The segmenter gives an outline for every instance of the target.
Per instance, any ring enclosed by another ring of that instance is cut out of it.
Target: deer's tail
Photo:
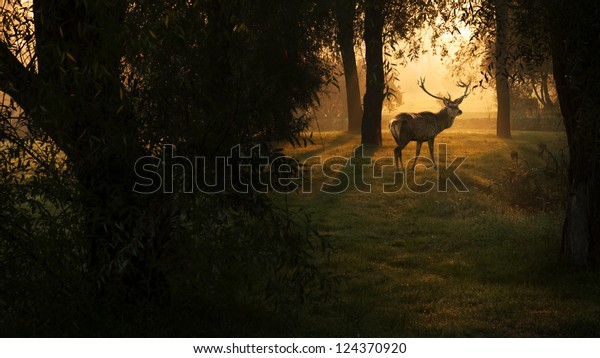
[[[390,121],[388,126],[391,133],[396,143],[398,143],[400,138],[400,133],[402,125],[402,119],[398,117],[395,117]]]

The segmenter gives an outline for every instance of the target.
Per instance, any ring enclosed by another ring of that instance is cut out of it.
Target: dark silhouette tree
[[[362,121],[362,137],[361,141],[363,145],[377,147],[381,146],[382,141],[381,126],[381,114],[384,97],[384,89],[385,85],[383,55],[384,0],[366,0],[364,6],[365,10],[364,21],[364,40],[366,48],[366,91],[364,97],[364,109]]]
[[[335,0],[335,13],[337,21],[337,38],[342,57],[345,81],[346,97],[348,116],[348,131],[357,133],[361,131],[362,114],[362,107],[360,93],[359,82],[354,45],[356,36],[355,35],[354,27],[356,12],[357,0]]]
[[[394,85],[389,82],[396,80],[390,60],[390,56],[395,56],[403,61],[410,60],[417,58],[423,41],[419,41],[417,34],[426,24],[430,24],[437,19],[441,19],[446,25],[452,23],[447,17],[439,17],[443,10],[453,10],[434,1],[420,1],[366,0],[361,4],[364,12],[364,28],[363,39],[366,49],[366,90],[363,101],[362,144],[377,147],[381,145],[381,113],[383,102],[387,95],[391,97]],[[432,37],[434,41],[445,30],[446,26],[435,26]],[[405,47],[397,45],[403,41],[409,45]]]
[[[544,111],[549,112],[553,112],[557,109],[555,105],[549,90],[549,76],[548,71],[542,70],[539,75],[540,78],[539,89],[535,81],[532,85],[535,95],[541,104]]]
[[[495,74],[498,110],[497,111],[497,119],[496,132],[498,137],[507,138],[511,138],[510,115],[510,98],[509,75],[508,65],[509,49],[509,5],[507,0],[494,0],[494,5],[496,21],[495,36]]]
[[[511,31],[512,24],[511,17],[514,3],[509,0],[493,0],[471,1],[467,0],[457,2],[453,5],[456,9],[460,9],[460,16],[456,16],[463,24],[471,28],[472,34],[467,45],[455,54],[456,58],[451,65],[455,74],[460,74],[462,68],[461,64],[468,58],[478,58],[482,67],[480,83],[486,82],[494,85],[496,89],[497,107],[496,131],[498,137],[507,138],[511,137],[510,106],[511,80],[514,76],[515,69],[514,62],[515,54],[512,52],[514,48],[514,38]]]
[[[515,72],[515,82],[528,85],[541,105],[544,112],[549,113],[556,113],[558,109],[550,92],[550,87],[554,88],[554,81],[552,75],[552,58],[549,39],[550,35],[549,24],[546,13],[543,9],[544,5],[539,0],[528,0],[513,8],[514,23],[512,40],[516,43],[513,46],[515,60],[513,66],[512,72]]]
[[[97,302],[75,299],[94,296],[108,307],[119,309],[122,303],[143,312],[143,303],[167,305],[175,283],[178,291],[202,295],[201,299],[224,304],[240,290],[250,290],[242,277],[256,277],[252,290],[263,290],[261,297],[288,297],[280,302],[298,302],[308,290],[307,278],[316,277],[307,264],[309,241],[316,238],[301,218],[296,219],[258,192],[238,192],[229,187],[222,195],[184,195],[176,190],[188,184],[185,172],[190,173],[182,157],[202,157],[209,163],[239,144],[243,151],[258,144],[265,155],[280,156],[270,144],[273,140],[298,139],[307,128],[309,118],[298,114],[306,112],[331,69],[322,57],[324,38],[330,38],[328,16],[315,2],[267,0],[256,2],[210,0],[202,2],[51,1],[35,1],[31,5],[8,1],[3,3],[0,45],[0,90],[11,97],[2,103],[2,183],[0,193],[0,239],[11,259],[0,263],[23,269],[0,278],[0,295],[5,295],[7,282],[22,289],[15,291],[29,298],[21,303],[0,297],[0,310],[11,304],[11,313],[42,314],[48,302],[94,306],[73,312],[81,315],[74,326],[91,325],[87,316],[104,309]],[[149,156],[165,158],[165,143],[174,144],[179,158],[162,159],[156,170],[174,163],[175,192],[142,194],[132,190],[139,179],[135,172],[136,160]],[[32,139],[7,135],[13,122],[4,119],[18,111]],[[24,161],[21,149],[42,151],[47,145],[58,149],[53,157]],[[22,163],[16,171],[4,148],[14,146]],[[195,173],[214,176],[217,168],[208,164]],[[237,179],[246,182],[256,172],[239,170]],[[31,46],[33,54],[26,62],[21,57],[24,46]],[[41,282],[48,282],[49,291],[35,290]],[[19,180],[22,172],[32,173],[32,180]],[[69,215],[70,222],[52,220],[59,215]],[[50,320],[40,317],[31,323],[49,324]],[[66,166],[51,171],[60,162]],[[169,267],[179,267],[177,276]]]
[[[600,107],[597,100],[600,90],[600,37],[598,37],[600,5],[596,2],[572,1],[567,4],[553,0],[546,3],[550,28],[553,72],[561,110],[566,129],[570,158],[568,174],[569,178],[566,214],[563,230],[562,252],[565,259],[578,265],[592,264],[597,267],[600,261],[600,152],[598,144],[600,140]]]

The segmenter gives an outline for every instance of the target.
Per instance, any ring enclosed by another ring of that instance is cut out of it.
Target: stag
[[[400,113],[391,120],[389,124],[389,129],[397,144],[394,150],[394,159],[396,170],[398,170],[398,160],[404,172],[404,166],[402,160],[402,150],[410,141],[416,141],[416,156],[411,170],[414,170],[423,142],[427,141],[429,148],[431,158],[433,162],[433,168],[437,167],[434,156],[434,141],[436,136],[444,130],[452,126],[456,117],[463,113],[458,107],[462,102],[470,93],[470,82],[467,84],[461,81],[456,85],[465,89],[464,94],[459,98],[452,100],[450,94],[446,97],[441,97],[431,94],[425,87],[425,79],[421,78],[418,85],[426,94],[443,102],[444,108],[437,113],[428,112],[412,113]]]

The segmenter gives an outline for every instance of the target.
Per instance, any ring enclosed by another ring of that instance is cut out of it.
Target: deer
[[[470,83],[466,84],[460,80],[456,85],[465,89],[464,94],[453,101],[449,92],[447,97],[441,97],[431,94],[425,87],[425,79],[421,77],[417,84],[428,95],[443,102],[444,106],[439,112],[433,113],[428,111],[416,113],[401,113],[395,116],[389,123],[389,129],[397,145],[394,150],[394,160],[396,171],[398,171],[398,160],[404,173],[405,169],[402,160],[402,150],[410,141],[416,141],[416,156],[411,169],[413,172],[417,162],[423,142],[427,141],[431,158],[433,162],[433,169],[437,168],[434,156],[434,142],[437,135],[446,129],[452,126],[456,117],[463,113],[458,107],[462,102],[470,93]]]

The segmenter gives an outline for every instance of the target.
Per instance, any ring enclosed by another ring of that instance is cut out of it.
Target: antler
[[[432,94],[428,91],[426,89],[424,85],[425,81],[425,78],[421,77],[418,82],[418,86],[427,94],[432,97],[443,101],[447,101],[450,100],[450,96],[449,94],[448,98],[440,97]]]
[[[456,101],[459,105],[471,92],[472,90],[471,86],[470,88],[471,82],[470,80],[468,84],[466,84],[461,80],[455,84],[458,85],[456,86],[465,88],[465,91],[463,95],[455,100],[455,103]]]

